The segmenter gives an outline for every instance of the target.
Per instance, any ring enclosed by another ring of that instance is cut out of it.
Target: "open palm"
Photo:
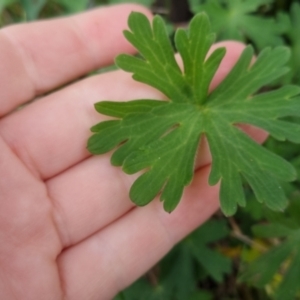
[[[111,64],[115,55],[121,52],[135,52],[122,36],[128,15],[133,10],[146,11],[141,7],[134,5],[123,5],[103,8],[80,15],[62,19],[19,25],[2,29],[0,33],[0,118],[0,299],[55,299],[109,299],[144,273],[164,255],[181,239],[211,216],[218,207],[218,188],[207,186],[210,158],[206,143],[198,156],[194,180],[191,186],[186,189],[182,203],[172,214],[166,214],[157,200],[143,208],[136,208],[128,199],[128,191],[136,176],[126,176],[119,168],[111,167],[108,154],[92,158],[86,150],[86,141],[90,135],[89,128],[100,119],[92,104],[101,100],[129,100],[135,98],[163,98],[155,89],[133,81],[129,74],[119,71],[96,75],[74,82],[58,90],[52,91],[95,69]],[[213,82],[214,87],[222,80],[236,61],[243,48],[242,44],[226,41],[227,53]],[[42,94],[39,100],[30,103],[21,109],[15,109]],[[254,137],[259,140],[261,135],[254,130]]]

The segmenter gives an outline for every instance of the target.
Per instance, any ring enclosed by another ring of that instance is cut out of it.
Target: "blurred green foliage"
[[[250,189],[245,185],[248,202],[247,207],[239,211],[233,218],[227,219],[218,214],[176,246],[165,258],[144,276],[117,296],[114,300],[209,300],[214,299],[231,300],[247,299],[252,300],[291,300],[300,299],[300,180],[283,185],[290,200],[290,206],[283,213],[275,213],[254,201]],[[291,83],[300,84],[300,0],[189,0],[190,17],[197,12],[206,11],[211,19],[218,40],[231,39],[253,44],[258,52],[266,46],[285,45],[291,49],[290,73],[276,84]],[[176,9],[178,1],[172,0],[137,0],[133,1],[117,0],[0,0],[0,26],[58,16],[67,15],[103,5],[130,2],[136,2],[152,8],[154,12],[161,12],[172,24],[172,14]],[[300,176],[300,145],[268,139],[265,146],[293,163]]]
[[[111,4],[128,3],[138,3],[149,7],[153,4],[154,0],[78,0],[74,1],[66,0],[0,0],[0,15],[1,25],[5,25],[18,22],[29,21],[57,16],[66,15],[86,10],[95,7],[103,5]]]

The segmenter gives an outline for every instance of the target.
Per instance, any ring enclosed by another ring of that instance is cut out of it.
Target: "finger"
[[[61,249],[61,244],[57,234],[56,228],[53,223],[52,212],[52,206],[47,196],[47,192],[43,183],[35,179],[15,155],[10,150],[4,142],[0,138],[0,206],[1,204],[0,214],[0,299],[41,299],[40,296],[44,299],[61,299],[60,286],[58,279],[58,273],[57,266],[54,262]],[[44,265],[46,272],[41,272]]]
[[[106,7],[82,14],[70,17],[53,20],[42,21],[28,24],[17,25],[5,28],[0,31],[0,42],[1,46],[0,57],[1,64],[0,73],[0,79],[2,87],[0,91],[0,116],[6,114],[14,108],[38,95],[46,92],[67,82],[85,74],[90,71],[113,62],[114,57],[121,52],[134,52],[133,48],[122,35],[122,31],[126,26],[128,15],[132,10],[138,10],[150,15],[146,9],[136,5],[127,4],[116,6]]]
[[[122,71],[116,71],[86,79],[48,96],[43,99],[32,104],[19,112],[15,113],[0,121],[0,133],[6,141],[23,160],[28,167],[39,176],[45,179],[52,177],[90,156],[86,149],[86,142],[90,134],[89,128],[106,117],[95,112],[93,104],[101,100],[129,100],[143,98],[162,99],[161,93],[150,87],[132,80],[131,75]],[[212,86],[218,84],[226,75],[233,66],[244,48],[243,44],[236,42],[224,42],[214,45],[213,49],[222,46],[227,47],[227,52],[213,80]],[[200,159],[208,160],[206,156],[200,156]]]
[[[66,295],[68,299],[83,299],[87,294],[89,299],[112,299],[114,295],[139,277],[161,258],[182,238],[210,217],[218,207],[218,187],[209,187],[207,184],[209,169],[208,167],[197,172],[192,185],[187,189],[183,200],[172,214],[165,213],[161,208],[161,204],[157,201],[143,208],[136,208],[100,232],[95,234],[79,244],[68,249],[62,253],[58,259],[58,264]]]

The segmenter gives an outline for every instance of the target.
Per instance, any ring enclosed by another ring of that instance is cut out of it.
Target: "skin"
[[[133,10],[150,14],[146,9],[136,5],[122,5],[99,9],[71,17],[13,26],[0,30],[0,83],[0,238],[0,299],[46,300],[109,299],[141,276],[169,251],[174,245],[209,218],[218,208],[218,186],[210,187],[207,183],[211,160],[206,142],[202,140],[197,160],[193,183],[185,190],[183,198],[177,209],[170,214],[166,213],[157,199],[145,207],[137,208],[129,201],[128,194],[129,188],[137,176],[130,176],[123,173],[120,168],[112,167],[109,162],[110,153],[92,158],[86,149],[86,142],[90,134],[89,127],[105,118],[94,111],[93,103],[103,100],[128,100],[142,98],[164,99],[160,93],[148,86],[133,81],[130,74],[120,71],[112,72],[74,81],[88,72],[112,63],[115,56],[120,53],[134,53],[134,48],[122,37],[122,31],[126,26],[128,14]],[[245,46],[236,42],[223,42],[213,47],[226,46],[227,53],[212,83],[211,90],[224,78],[236,61]],[[258,141],[265,139],[265,134],[251,127],[245,127],[246,131]],[[41,98],[16,111],[17,106],[25,104],[38,96]]]

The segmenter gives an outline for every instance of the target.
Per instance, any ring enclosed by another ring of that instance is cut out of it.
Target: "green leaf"
[[[209,243],[217,241],[229,235],[229,231],[225,222],[223,221],[217,221],[211,220],[207,222],[197,230],[191,234],[189,238],[187,238],[186,243],[190,249],[191,252],[197,261],[207,272],[212,278],[218,282],[222,282],[224,275],[230,273],[231,269],[231,260],[220,253],[210,248],[208,244]]]
[[[300,35],[300,21],[299,17],[300,13],[300,3],[293,2],[291,6],[290,13],[289,15],[281,14],[282,22],[285,22],[288,29],[286,33],[286,36],[290,43],[291,47],[291,51],[292,53],[290,61],[291,72],[287,76],[286,81],[289,82],[291,81],[297,84],[300,84],[300,41],[299,37]]]
[[[86,9],[89,5],[89,1],[87,0],[78,0],[74,1],[64,0],[56,0],[54,1],[66,8],[67,12],[69,13],[73,13],[82,11]]]
[[[259,287],[263,287],[272,280],[277,270],[278,270],[285,260],[290,254],[290,246],[287,244],[283,244],[273,248],[266,254],[260,257],[248,267],[248,269],[241,275],[240,280],[250,282],[254,285]]]
[[[8,6],[12,4],[18,0],[1,0],[0,3],[0,13],[1,13],[3,9],[4,9]]]
[[[205,223],[199,228],[190,235],[192,239],[198,246],[202,246],[209,243],[215,242],[228,236],[230,232],[228,228],[227,223],[225,220],[210,220]]]
[[[241,281],[246,281],[258,287],[263,287],[274,279],[274,275],[278,272],[283,273],[281,282],[275,292],[275,299],[282,300],[280,299],[291,300],[295,299],[296,294],[300,292],[299,282],[300,274],[300,250],[299,246],[300,242],[300,229],[292,231],[294,232],[289,235],[288,239],[281,244],[272,248],[270,251],[262,255],[247,268],[243,273],[240,278]]]
[[[300,292],[299,282],[300,274],[300,257],[299,244],[296,244],[296,255],[295,255],[293,260],[290,264],[289,268],[285,274],[284,279],[277,290],[275,299],[278,300],[284,299],[288,300],[292,300],[295,299],[295,295],[299,292]]]
[[[193,293],[197,290],[197,279],[195,275],[195,263],[194,258],[188,246],[184,243],[174,248],[171,253],[164,258],[160,264],[161,270],[161,274],[159,278],[159,284],[165,291],[163,299],[175,299],[173,300],[189,299]]]
[[[20,2],[24,9],[26,13],[26,18],[29,20],[35,20],[38,18],[39,14],[43,8],[46,4],[47,0],[20,0]]]
[[[292,231],[293,230],[281,224],[273,223],[275,224],[260,225],[256,225],[252,227],[252,229],[255,235],[262,238],[269,238],[280,237],[284,237],[291,233]]]
[[[284,44],[281,35],[284,30],[281,23],[274,19],[269,17],[259,15],[257,12],[261,6],[265,6],[271,4],[274,0],[211,0],[207,1],[195,0],[190,0],[190,4],[191,8],[194,13],[205,12],[209,15],[214,30],[218,35],[218,40],[226,40],[231,39],[243,41],[247,41],[249,40],[255,44],[259,50],[267,46],[275,46]]]
[[[142,99],[123,103],[105,101],[95,105],[99,112],[115,119],[99,123],[91,128],[94,133],[87,142],[90,153],[101,154],[115,149],[111,159],[113,165],[122,167],[127,175],[146,170],[134,183],[130,191],[130,198],[138,205],[146,205],[159,194],[165,210],[171,212],[179,203],[185,186],[189,185],[193,178],[195,160],[201,137],[205,135],[208,141],[213,161],[209,181],[211,185],[221,182],[220,195],[221,208],[226,215],[234,214],[238,205],[245,206],[245,198],[242,185],[242,179],[246,180],[253,190],[257,200],[274,210],[283,210],[288,202],[279,181],[290,181],[295,179],[296,171],[288,162],[259,145],[235,125],[242,123],[251,124],[267,131],[277,139],[300,143],[300,126],[280,118],[300,115],[300,88],[295,86],[286,86],[274,91],[255,94],[265,85],[270,83],[288,71],[285,65],[289,57],[289,49],[282,47],[272,49],[268,48],[261,52],[252,65],[253,49],[248,45],[236,64],[223,82],[210,94],[208,92],[211,81],[225,53],[225,49],[220,48],[207,55],[214,40],[206,14],[199,14],[192,19],[188,31],[178,30],[175,36],[175,43],[184,64],[182,72],[177,62],[162,19],[158,16],[154,17],[152,26],[146,17],[139,13],[131,13],[128,23],[131,31],[125,31],[125,36],[139,51],[142,57],[138,58],[123,54],[116,59],[118,66],[124,70],[133,73],[134,79],[152,86],[166,95],[168,101],[146,100]]]

